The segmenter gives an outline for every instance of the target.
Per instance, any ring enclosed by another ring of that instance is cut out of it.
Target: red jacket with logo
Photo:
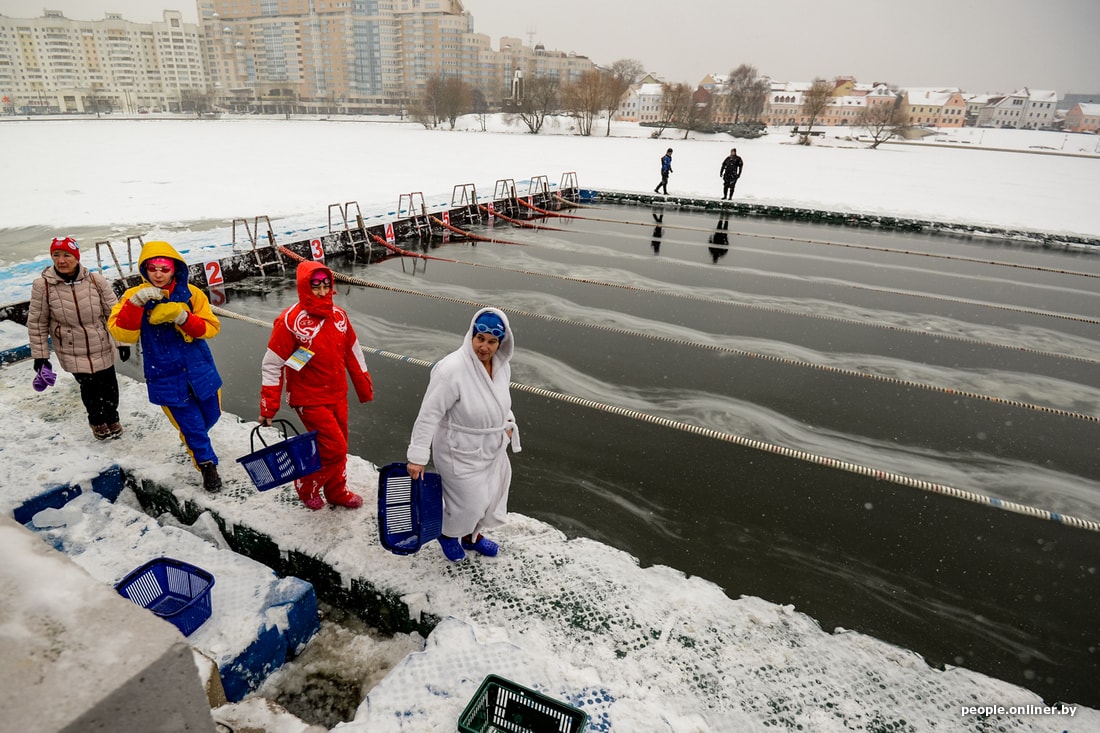
[[[276,319],[262,364],[260,415],[269,419],[277,414],[285,382],[287,404],[293,407],[330,404],[347,399],[347,382],[345,372],[349,374],[359,402],[367,402],[373,398],[373,385],[356,333],[346,312],[332,303],[332,289],[322,296],[313,294],[309,284],[314,273],[319,271],[332,280],[332,272],[319,262],[307,261],[298,266],[296,276],[299,302],[283,311]],[[300,369],[292,368],[303,361]]]

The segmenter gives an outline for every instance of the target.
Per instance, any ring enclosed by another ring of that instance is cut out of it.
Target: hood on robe
[[[315,273],[319,271],[324,274],[332,281],[333,277],[331,270],[320,263],[315,261],[306,261],[299,264],[296,271],[296,283],[299,302],[304,310],[310,314],[325,319],[333,314],[333,298],[334,288],[330,288],[324,296],[314,294],[310,286],[310,281]]]
[[[470,323],[465,333],[463,342],[465,347],[476,360],[476,354],[473,349],[472,341],[473,335],[473,326],[477,319],[482,313],[491,312],[498,316],[505,326],[505,337],[501,340],[495,357],[505,362],[509,362],[514,352],[514,333],[507,316],[503,311],[492,307],[487,307],[478,310],[471,318]]]

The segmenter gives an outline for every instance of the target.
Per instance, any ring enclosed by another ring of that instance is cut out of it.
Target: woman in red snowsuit
[[[346,465],[348,446],[348,402],[346,372],[350,375],[359,403],[373,399],[373,386],[356,334],[346,311],[333,305],[332,272],[319,262],[307,261],[298,266],[296,274],[299,302],[283,311],[276,319],[262,364],[262,383],[260,405],[260,424],[270,425],[279,408],[285,381],[287,402],[296,412],[307,430],[316,430],[322,469],[295,481],[296,491],[307,507],[318,511],[327,503],[353,508],[361,506],[362,498],[346,487]]]

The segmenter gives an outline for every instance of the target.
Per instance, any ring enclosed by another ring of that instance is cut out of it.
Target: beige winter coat
[[[81,264],[77,278],[71,283],[65,282],[50,265],[33,284],[27,321],[32,358],[49,358],[51,342],[62,368],[69,373],[94,373],[115,365],[116,345],[108,332],[105,322],[118,299],[107,281],[98,273],[93,273]]]

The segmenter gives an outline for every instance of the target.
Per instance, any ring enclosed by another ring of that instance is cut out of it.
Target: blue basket
[[[392,463],[379,470],[378,511],[380,537],[383,547],[396,554],[407,555],[416,553],[423,545],[438,538],[442,530],[442,483],[439,474],[425,472],[421,478],[415,481],[409,477],[406,463]]]
[[[150,561],[131,572],[115,586],[118,593],[173,624],[186,636],[190,635],[211,616],[211,602],[210,591],[215,582],[213,576],[204,570],[184,562],[165,557],[161,557]]]
[[[265,491],[308,475],[320,469],[321,465],[316,438],[318,432],[312,431],[299,435],[297,429],[287,420],[274,420],[272,425],[278,425],[282,431],[283,441],[269,446],[260,433],[261,425],[253,429],[250,438],[251,453],[238,459],[259,491]],[[257,451],[254,444],[257,437],[264,447]],[[296,434],[288,438],[287,427]]]
[[[458,733],[581,733],[587,724],[588,715],[580,710],[499,676],[490,674],[486,677],[458,720]]]

